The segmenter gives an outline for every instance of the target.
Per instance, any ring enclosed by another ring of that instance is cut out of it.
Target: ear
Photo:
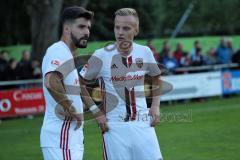
[[[139,27],[138,26],[136,27],[134,33],[135,31],[134,36],[137,36],[139,32]]]
[[[64,25],[63,28],[63,32],[66,34],[70,34],[70,30],[71,30],[69,25]]]

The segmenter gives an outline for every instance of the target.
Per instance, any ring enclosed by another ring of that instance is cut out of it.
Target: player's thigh
[[[83,150],[64,149],[56,148],[51,148],[45,147],[47,148],[42,148],[42,149],[44,160],[64,160],[68,159],[75,160],[82,160],[83,156]]]
[[[110,130],[104,134],[103,135],[103,151],[105,151],[106,159],[111,160],[132,160],[131,155],[132,155],[131,150],[130,141],[130,137],[131,136],[127,135],[127,126],[122,125],[114,127],[110,125]]]
[[[61,149],[57,148],[44,147],[43,149],[42,147],[43,156],[44,160],[63,160],[63,153]]]
[[[68,158],[70,160],[82,160],[83,159],[83,155],[84,151],[82,150],[70,149],[70,153],[69,151],[70,155],[70,159]]]
[[[134,134],[133,132],[135,138],[134,139],[133,152],[134,160],[162,160],[162,157],[158,141],[154,128],[150,127],[144,128],[138,128],[138,126],[135,130]]]

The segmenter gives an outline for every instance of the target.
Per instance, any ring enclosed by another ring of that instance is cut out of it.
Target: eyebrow
[[[91,25],[82,24],[78,24],[78,26],[91,28]]]

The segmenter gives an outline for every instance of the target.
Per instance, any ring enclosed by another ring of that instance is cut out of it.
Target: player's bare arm
[[[108,127],[106,117],[104,113],[99,109],[92,99],[88,91],[86,86],[87,84],[86,80],[85,80],[81,77],[80,76],[80,80],[81,96],[82,100],[86,106],[91,112],[95,118],[101,129],[102,133],[104,133],[108,131]]]
[[[53,98],[54,98],[56,102],[60,104],[64,109],[64,110],[67,114],[63,116],[65,116],[67,115],[72,117],[73,118],[77,121],[77,125],[75,129],[75,130],[81,127],[83,116],[82,114],[76,113],[75,107],[73,106],[71,101],[70,101],[66,95],[66,92],[65,87],[63,81],[63,77],[61,73],[59,72],[50,72],[45,75],[45,81],[44,79],[45,84],[44,84]]]
[[[158,124],[160,123],[160,93],[161,85],[161,81],[159,76],[153,76],[155,77],[151,77],[152,83],[152,102],[150,110],[150,113],[153,119],[152,123],[151,124],[152,127],[154,127]]]

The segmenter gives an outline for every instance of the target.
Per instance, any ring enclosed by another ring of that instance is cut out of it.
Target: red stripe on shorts
[[[66,122],[66,116],[65,118],[61,128],[60,141],[60,148],[64,148],[62,146],[62,138],[63,130],[65,126]]]
[[[68,158],[69,154],[68,156],[68,151],[69,150],[65,149],[66,155],[66,160],[70,160]]]
[[[67,120],[66,124],[64,128],[63,137],[63,146],[62,144],[63,149],[67,149],[65,148],[66,142],[66,130],[68,125],[69,119],[68,117]]]
[[[66,145],[66,149],[68,149],[68,143],[69,131],[72,119],[71,117],[69,120],[69,121],[67,129],[67,136]]]

